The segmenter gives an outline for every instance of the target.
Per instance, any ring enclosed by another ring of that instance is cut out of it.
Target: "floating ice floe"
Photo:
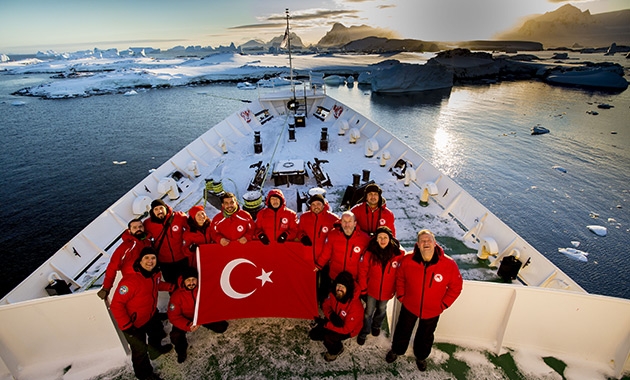
[[[553,168],[551,169],[554,169],[558,171],[563,173],[567,173],[567,170],[564,168],[560,166],[556,165],[555,165],[551,167]]]
[[[256,85],[246,81],[245,82],[241,82],[237,83],[237,87],[238,89],[247,90],[252,90],[257,88],[257,86]]]
[[[563,254],[572,259],[583,262],[587,262],[588,260],[587,255],[588,257],[588,253],[574,248],[558,248],[558,251]]]
[[[124,96],[131,96],[139,94],[134,90],[131,90],[126,92],[125,91]]]
[[[575,248],[579,247],[580,243],[579,241],[571,241],[571,243]]]
[[[549,129],[546,128],[539,125],[538,125],[531,128],[531,134],[534,135],[538,135],[545,134],[550,132]]]
[[[113,161],[113,164],[116,165],[124,165],[128,162],[126,161]]]
[[[587,228],[592,232],[599,236],[605,236],[607,235],[607,231],[606,227],[597,225],[588,225]]]
[[[26,103],[23,101],[16,100],[11,103],[11,105],[16,106],[24,106]]]

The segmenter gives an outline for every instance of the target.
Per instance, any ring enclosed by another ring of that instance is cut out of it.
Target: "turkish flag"
[[[194,321],[195,325],[230,319],[270,317],[311,319],[318,315],[316,292],[315,267],[310,247],[305,247],[300,243],[288,242],[281,244],[272,241],[270,245],[264,245],[258,241],[250,241],[243,245],[235,241],[224,247],[219,244],[210,244],[200,245],[197,251],[197,262],[199,273],[199,290]]]

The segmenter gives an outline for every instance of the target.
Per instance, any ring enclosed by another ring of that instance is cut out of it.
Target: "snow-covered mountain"
[[[399,36],[393,31],[381,28],[376,28],[365,25],[347,27],[340,23],[335,23],[330,31],[327,32],[325,36],[321,38],[317,44],[318,47],[340,47],[350,42],[368,37],[380,37],[390,39],[398,38]]]
[[[591,15],[590,10],[582,11],[569,3],[553,11],[530,18],[520,25],[509,31],[500,34],[495,37],[501,40],[521,40],[542,42],[545,48],[556,47],[596,47],[609,46],[613,43],[620,45],[630,45],[630,9]]]

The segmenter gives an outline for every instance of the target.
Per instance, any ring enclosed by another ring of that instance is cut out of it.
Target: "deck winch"
[[[249,191],[245,193],[242,197],[244,202],[243,209],[249,213],[255,221],[257,213],[264,207],[263,199],[263,195],[261,191],[257,190],[252,190],[254,191]]]

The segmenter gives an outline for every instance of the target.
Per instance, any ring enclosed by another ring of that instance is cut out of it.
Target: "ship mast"
[[[293,78],[293,71],[292,60],[291,49],[290,34],[289,19],[290,17],[288,8],[285,9],[286,17],[286,21],[287,25],[286,28],[285,37],[284,37],[287,43],[290,71],[290,75],[291,91],[293,95],[294,100],[295,98],[295,86]]]

